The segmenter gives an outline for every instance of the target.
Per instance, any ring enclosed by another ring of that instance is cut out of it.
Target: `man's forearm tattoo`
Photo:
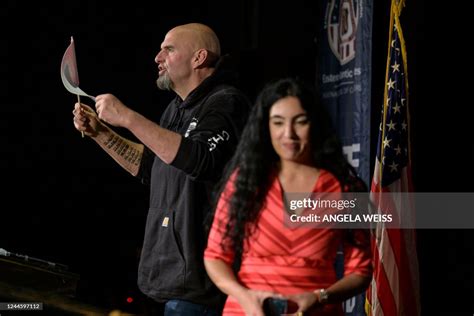
[[[105,145],[110,149],[112,148],[115,143],[119,140],[121,139],[117,136],[112,134],[104,144]]]
[[[130,147],[129,144],[125,144],[125,145],[122,149],[120,153],[120,155],[124,157],[126,159],[127,159],[129,151],[130,151]]]
[[[135,165],[139,164],[141,160],[141,152],[137,149],[129,145],[125,140],[120,137],[116,135],[111,135],[103,144],[109,149],[110,149],[120,156],[126,161]]]
[[[141,161],[141,158],[142,156],[140,151],[134,148],[131,151],[130,156],[126,160],[135,165],[139,165]]]

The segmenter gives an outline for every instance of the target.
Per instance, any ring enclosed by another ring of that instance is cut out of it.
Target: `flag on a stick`
[[[69,83],[72,87],[76,88],[79,87],[79,79],[76,59],[75,48],[73,37],[71,35],[71,41],[63,56],[61,64],[61,77],[65,86]],[[64,82],[66,79],[67,83]]]
[[[394,220],[399,223],[410,221],[414,221],[414,213],[413,202],[406,197],[410,196],[401,192],[412,192],[410,148],[407,65],[406,50],[399,18],[402,9],[404,5],[404,0],[392,0],[390,17],[389,44],[382,115],[379,130],[376,161],[371,187],[371,199],[377,212],[393,214]],[[367,314],[373,316],[420,316],[419,276],[415,237],[415,230],[411,229],[391,228],[385,228],[384,223],[378,223],[372,234],[373,257],[374,271],[372,282],[367,292],[366,309]]]
[[[85,96],[91,98],[95,103],[95,97],[87,94],[79,88],[79,80],[77,64],[76,60],[75,47],[73,37],[71,37],[71,42],[64,54],[61,64],[61,69],[60,71],[63,84],[68,91],[72,93],[77,95],[78,101],[80,103],[80,96]]]

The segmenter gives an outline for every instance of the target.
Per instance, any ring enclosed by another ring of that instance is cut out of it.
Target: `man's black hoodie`
[[[170,103],[161,118],[160,125],[183,136],[177,155],[171,164],[167,164],[146,148],[138,176],[146,183],[150,183],[150,205],[146,223],[145,234],[138,274],[138,285],[142,292],[156,301],[162,302],[172,299],[181,299],[218,308],[223,302],[223,297],[208,277],[203,265],[203,252],[208,239],[203,224],[205,217],[211,210],[211,190],[221,175],[224,165],[231,157],[235,149],[249,110],[249,102],[245,95],[234,87],[235,74],[227,67],[228,61],[225,57],[220,59],[213,74],[205,80],[183,100],[178,96]]]

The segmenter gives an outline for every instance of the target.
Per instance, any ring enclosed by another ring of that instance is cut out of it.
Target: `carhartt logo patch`
[[[165,217],[163,220],[162,225],[162,227],[168,227],[169,219],[169,217]]]

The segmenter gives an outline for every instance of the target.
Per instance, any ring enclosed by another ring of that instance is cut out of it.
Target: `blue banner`
[[[370,122],[371,88],[372,17],[373,7],[372,0],[323,0],[324,17],[319,31],[318,42],[318,67],[317,80],[323,102],[330,112],[348,160],[356,169],[359,175],[368,186],[370,182]],[[356,316],[365,316],[364,306],[365,300],[365,293],[344,301],[343,306],[345,315]],[[338,255],[335,265],[337,273],[342,278],[344,268],[343,261],[344,257],[342,251]]]
[[[373,9],[372,0],[324,0],[324,16],[318,38],[318,69],[317,78],[323,102],[329,109],[340,138],[343,143],[345,153],[349,161],[356,169],[360,177],[368,184],[370,183],[370,115],[371,91],[372,9]]]

